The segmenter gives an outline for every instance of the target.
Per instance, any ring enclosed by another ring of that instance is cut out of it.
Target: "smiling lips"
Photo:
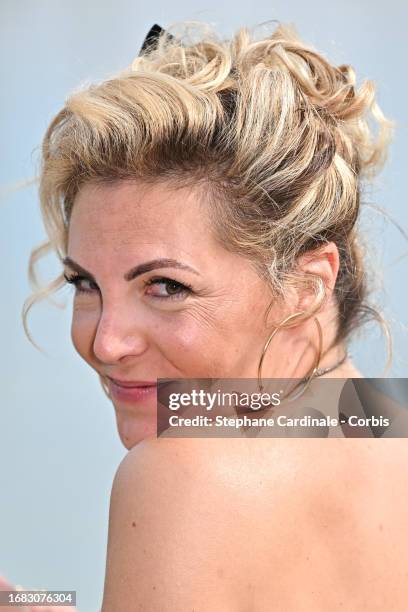
[[[113,398],[118,400],[132,402],[137,402],[143,400],[145,400],[154,394],[156,394],[157,388],[157,383],[150,381],[125,381],[109,378],[109,384],[110,392]]]
[[[154,381],[128,381],[117,379],[110,377],[108,377],[110,381],[111,381],[118,386],[125,387],[125,388],[140,387],[146,387],[155,386],[157,383]]]

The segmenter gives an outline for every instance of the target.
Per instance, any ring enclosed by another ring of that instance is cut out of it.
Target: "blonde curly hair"
[[[300,39],[293,25],[278,25],[272,34],[257,39],[253,30],[241,26],[229,41],[221,38],[210,24],[191,22],[176,22],[134,59],[129,67],[111,78],[81,88],[71,94],[48,128],[43,139],[39,191],[41,210],[48,240],[32,251],[29,262],[29,279],[35,291],[23,304],[24,329],[29,337],[26,318],[32,305],[64,285],[63,272],[44,288],[38,284],[35,268],[40,257],[53,250],[61,260],[66,256],[70,216],[78,190],[89,181],[106,182],[137,178],[152,184],[161,181],[204,190],[210,208],[215,233],[225,248],[250,258],[277,296],[284,298],[287,286],[311,283],[316,295],[314,306],[303,317],[312,316],[322,305],[326,294],[322,279],[315,276],[302,277],[296,269],[296,258],[327,241],[334,241],[339,249],[340,267],[334,291],[339,312],[334,344],[346,339],[369,318],[380,322],[388,337],[389,361],[392,353],[391,338],[387,324],[379,310],[369,305],[367,275],[363,262],[364,248],[357,226],[363,181],[372,178],[384,163],[395,123],[385,118],[376,101],[374,82],[366,80],[356,89],[356,74],[350,65],[335,66]],[[376,139],[369,126],[369,118],[379,125]]]

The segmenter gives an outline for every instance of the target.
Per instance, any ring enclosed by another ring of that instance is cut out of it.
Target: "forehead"
[[[148,185],[134,181],[122,181],[112,184],[87,184],[82,187],[75,200],[70,220],[68,240],[68,253],[73,257],[98,259],[105,256],[123,256],[127,253],[156,257],[162,255],[168,257],[184,252],[193,254],[200,253],[209,253],[220,248],[212,235],[206,202],[200,190],[186,187],[178,188],[162,183]]]

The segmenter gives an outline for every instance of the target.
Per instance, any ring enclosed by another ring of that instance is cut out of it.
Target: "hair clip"
[[[158,39],[161,33],[165,31],[162,27],[155,23],[150,29],[147,34],[143,42],[139,55],[143,54],[146,51],[152,48],[157,48]],[[169,39],[174,39],[175,37],[168,32]]]

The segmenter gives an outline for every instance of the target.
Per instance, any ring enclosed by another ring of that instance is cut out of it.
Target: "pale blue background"
[[[1,469],[0,572],[15,582],[34,588],[77,589],[80,612],[97,610],[101,600],[104,573],[109,497],[113,475],[125,451],[118,441],[112,408],[99,387],[98,379],[73,350],[70,339],[70,306],[61,311],[46,303],[34,308],[30,321],[32,333],[49,356],[37,352],[24,336],[20,316],[21,304],[29,292],[26,268],[30,249],[44,238],[35,188],[12,192],[14,184],[35,175],[39,144],[48,123],[61,106],[68,92],[86,80],[98,79],[128,65],[139,49],[146,32],[155,21],[164,27],[176,20],[193,19],[213,22],[227,36],[239,25],[252,25],[270,19],[294,22],[303,38],[338,63],[353,63],[359,78],[367,77],[377,81],[382,109],[399,123],[388,165],[371,192],[371,199],[388,211],[404,228],[408,230],[408,208],[406,200],[407,130],[406,111],[408,95],[406,73],[408,11],[405,1],[341,0],[293,0],[251,3],[231,1],[138,3],[127,0],[18,0],[2,0],[0,5],[1,123],[0,208],[1,336],[0,368],[2,385],[1,428]],[[394,261],[408,251],[408,244],[396,229],[375,213],[366,216],[372,238],[384,255],[378,259],[385,267],[384,291],[378,298],[386,307],[386,315],[393,323],[397,357],[391,374],[400,377],[407,376],[408,334],[404,331],[407,321],[407,255],[394,265]],[[366,376],[380,376],[384,361],[384,342],[375,326],[352,347],[356,362]],[[44,278],[50,278],[57,271],[52,257],[42,268]],[[67,288],[56,299],[69,302]]]

